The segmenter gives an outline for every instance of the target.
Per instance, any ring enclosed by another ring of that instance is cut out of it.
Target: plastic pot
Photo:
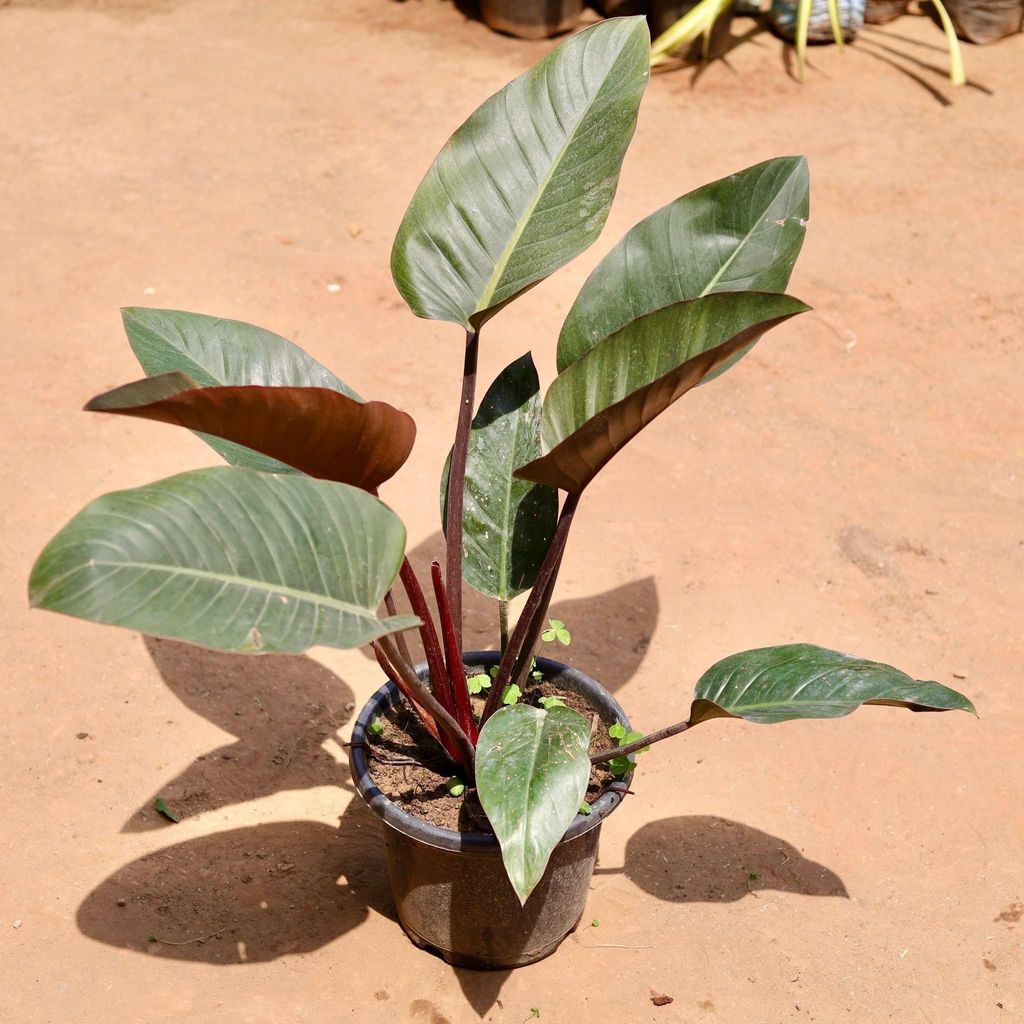
[[[795,25],[798,5],[796,0],[772,0],[769,16],[771,26],[782,38],[792,41],[795,37]],[[834,39],[828,7],[828,0],[812,0],[807,39],[809,43],[832,43]],[[851,42],[856,38],[863,24],[866,0],[838,0],[839,20],[844,42]]]
[[[372,720],[403,700],[398,690],[390,681],[372,696],[358,716],[352,735],[351,770],[359,794],[384,823],[391,886],[401,925],[416,945],[436,952],[453,966],[483,969],[507,969],[532,963],[554,952],[563,939],[576,928],[582,915],[596,861],[601,823],[621,803],[622,792],[608,791],[593,804],[590,816],[578,815],[551,856],[546,872],[525,905],[521,905],[506,875],[495,837],[447,830],[410,815],[386,797],[373,781],[365,748],[367,729]],[[621,707],[600,685],[586,675],[547,658],[536,659],[546,681],[585,697],[607,724],[630,725]],[[466,652],[466,663],[486,670],[499,661],[497,652]],[[417,667],[420,678],[427,678],[426,666]]]
[[[583,8],[583,0],[480,0],[481,18],[491,29],[525,39],[544,39],[575,29]]]

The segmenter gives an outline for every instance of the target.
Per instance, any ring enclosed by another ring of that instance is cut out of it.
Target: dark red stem
[[[621,746],[597,752],[590,757],[591,763],[596,764],[609,761],[615,758],[631,754],[655,743],[681,733],[689,727],[689,720],[664,728],[642,737],[638,740]]]
[[[492,686],[480,720],[481,727],[501,705],[502,696],[512,677],[513,669],[519,664],[528,638],[536,636],[550,601],[554,583],[565,547],[567,536],[579,499],[579,494],[569,494],[566,498],[553,536],[524,609],[517,622],[509,642],[502,656],[497,676]]]
[[[445,533],[447,542],[446,569],[448,601],[451,611],[457,645],[462,650],[462,581],[463,525],[465,474],[476,385],[478,350],[478,331],[467,331],[461,399],[450,469]]]
[[[447,673],[450,687],[454,692],[455,716],[460,726],[475,747],[478,737],[478,729],[472,711],[462,658],[462,653],[456,637],[452,617],[445,590],[440,564],[435,560],[431,565],[434,590],[438,608],[447,664]]]
[[[413,613],[420,618],[423,624],[419,629],[429,672],[431,688],[435,696],[444,708],[454,715],[456,707],[433,619],[419,582],[409,561],[405,557],[400,572],[401,579],[407,593]]]
[[[412,661],[406,639],[403,633],[396,633],[396,642],[399,652],[410,665]],[[385,595],[384,601],[387,612],[392,617],[397,616],[398,612],[392,591],[389,589]]]

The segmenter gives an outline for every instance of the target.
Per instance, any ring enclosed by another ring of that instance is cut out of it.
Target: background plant
[[[474,784],[499,841],[511,882],[524,903],[582,802],[593,762],[628,775],[638,750],[717,717],[758,722],[839,717],[868,702],[921,710],[974,709],[966,698],[936,683],[914,681],[895,668],[804,644],[748,651],[722,660],[700,677],[688,719],[642,736],[615,730],[620,745],[591,754],[589,720],[559,702],[511,703],[544,636],[563,644],[569,634],[546,614],[581,496],[608,462],[668,406],[737,363],[765,332],[808,308],[784,292],[803,240],[808,216],[808,169],[799,156],[770,160],[688,193],[635,225],[595,268],[574,302],[557,336],[557,375],[541,398],[539,377],[528,353],[503,369],[476,405],[481,333],[490,317],[592,244],[606,221],[649,71],[649,43],[643,18],[605,21],[573,37],[482,105],[448,141],[416,190],[391,255],[394,280],[414,314],[455,323],[462,331],[463,384],[454,441],[441,481],[440,501],[447,540],[445,567],[435,562],[425,588],[405,557],[405,528],[376,494],[404,465],[416,437],[411,417],[386,402],[365,399],[287,340],[252,325],[174,310],[124,310],[127,337],[148,377],[93,399],[87,409],[158,420],[195,430],[230,463],[104,496],[82,509],[42,552],[29,581],[32,604],[64,613],[230,651],[258,653],[367,645],[453,763],[451,790]],[[462,580],[494,599],[501,657],[493,680],[467,680],[462,658]],[[405,634],[417,633],[429,672],[421,681]],[[399,579],[413,614],[400,614],[391,589]],[[513,627],[508,604],[525,592],[525,606]],[[488,695],[479,717],[470,704],[473,690]]]

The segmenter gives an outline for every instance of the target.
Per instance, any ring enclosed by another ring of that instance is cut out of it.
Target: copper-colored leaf
[[[201,387],[185,373],[167,373],[135,382],[97,396],[86,405],[85,409],[137,417],[178,425],[228,440],[267,455],[314,477],[346,483],[371,491],[391,477],[408,459],[417,430],[411,417],[386,403],[375,401],[363,403],[329,388],[248,386]]]

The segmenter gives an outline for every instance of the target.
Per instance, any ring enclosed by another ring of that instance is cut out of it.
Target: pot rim
[[[448,851],[500,856],[500,847],[496,837],[477,833],[457,832],[434,825],[409,813],[388,798],[377,786],[371,777],[369,761],[363,745],[369,724],[381,711],[394,706],[404,698],[393,682],[388,681],[368,699],[354,725],[350,747],[350,767],[354,783],[361,798],[387,825],[408,837],[435,848]],[[624,711],[612,695],[589,676],[560,662],[538,656],[537,665],[549,681],[555,678],[592,700],[604,721],[617,720],[629,731],[630,723]],[[568,842],[597,828],[620,804],[631,777],[630,773],[623,778],[621,789],[606,791],[591,805],[591,815],[577,815],[560,842]],[[462,655],[465,663],[487,669],[500,661],[500,653],[492,651],[467,651]],[[425,680],[428,671],[426,664],[416,665],[417,674]]]

